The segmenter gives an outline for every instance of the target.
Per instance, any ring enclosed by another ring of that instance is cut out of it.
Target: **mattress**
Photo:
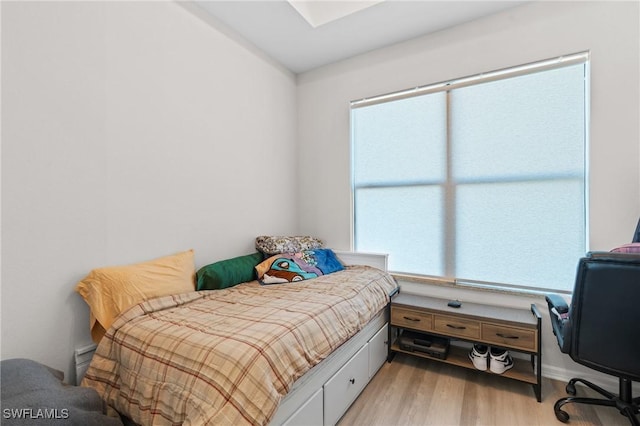
[[[344,270],[309,280],[290,284],[264,286],[256,282],[245,283],[229,289],[195,292],[152,299],[133,307],[118,317],[99,345],[82,384],[96,389],[110,407],[141,425],[182,424],[188,425],[223,424],[267,424],[274,414],[281,400],[291,389],[296,380],[322,361],[360,330],[386,306],[397,285],[388,273],[366,266],[351,266]]]

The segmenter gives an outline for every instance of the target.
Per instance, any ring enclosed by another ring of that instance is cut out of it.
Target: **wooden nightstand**
[[[389,347],[388,361],[391,362],[396,351],[476,370],[468,356],[469,349],[451,344],[446,359],[441,359],[422,352],[401,349],[397,338],[405,330],[421,332],[446,338],[497,347],[530,355],[530,361],[513,357],[514,367],[504,372],[501,376],[532,384],[538,402],[541,402],[541,316],[536,306],[532,304],[530,310],[500,307],[474,303],[464,302],[457,308],[447,306],[449,300],[401,293],[392,299],[390,316],[389,341],[393,342]]]

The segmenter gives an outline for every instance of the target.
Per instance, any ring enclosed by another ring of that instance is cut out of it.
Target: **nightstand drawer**
[[[480,339],[480,322],[477,321],[441,315],[434,315],[434,330],[437,332],[448,335],[471,339]]]
[[[482,340],[488,343],[492,343],[507,347],[516,348],[531,351],[536,351],[537,342],[536,338],[536,334],[534,330],[530,330],[486,323],[482,323]]]
[[[391,311],[391,323],[393,326],[404,327],[425,331],[430,331],[433,329],[432,314],[398,307],[392,306]]]

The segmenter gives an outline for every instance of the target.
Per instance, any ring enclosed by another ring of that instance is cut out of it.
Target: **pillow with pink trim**
[[[629,243],[615,248],[611,250],[611,252],[618,253],[640,254],[640,243]]]

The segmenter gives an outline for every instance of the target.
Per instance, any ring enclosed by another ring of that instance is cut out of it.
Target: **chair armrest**
[[[561,350],[561,352],[568,353],[569,347],[565,347],[565,335],[570,336],[571,332],[571,328],[569,318],[569,311],[570,309],[566,301],[560,296],[556,294],[548,294],[545,298],[548,305],[550,316],[550,320],[554,334],[557,338],[558,344]],[[566,342],[570,342],[570,337],[567,336]]]
[[[548,294],[545,298],[548,304],[550,309],[555,309],[557,313],[561,315],[569,312],[569,307],[566,301],[560,296],[556,294]]]

